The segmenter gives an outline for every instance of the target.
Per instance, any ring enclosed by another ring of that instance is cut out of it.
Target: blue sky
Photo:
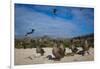
[[[26,33],[31,31],[31,29],[35,29],[35,32],[29,36],[35,37],[36,36],[42,36],[46,35],[52,37],[62,37],[66,38],[78,36],[92,33],[94,32],[94,9],[92,8],[88,8],[76,7],[72,7],[56,6],[52,6],[42,5],[38,5],[22,4],[15,4],[15,36],[17,37],[21,36],[21,37],[25,35]],[[54,15],[53,10],[56,9],[56,13]]]

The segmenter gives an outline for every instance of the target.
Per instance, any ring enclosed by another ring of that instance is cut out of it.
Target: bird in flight
[[[26,33],[25,36],[29,35],[33,33],[34,33],[35,29],[30,30],[32,31]]]
[[[58,9],[53,9],[53,14],[56,14],[57,10]]]

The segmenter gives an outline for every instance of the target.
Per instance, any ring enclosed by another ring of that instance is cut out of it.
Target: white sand
[[[44,48],[45,52],[44,56],[40,56],[40,54],[36,54],[36,48],[31,48],[33,49],[15,49],[15,65],[21,65],[34,64],[40,64],[51,63],[55,63],[68,62],[84,61],[93,61],[94,59],[94,49],[92,48],[89,50],[90,54],[88,55],[83,56],[79,55],[70,56],[66,56],[59,61],[50,60],[49,61],[47,57],[46,59],[46,56],[51,55],[52,55],[52,48]],[[72,51],[70,49],[66,48],[66,53],[70,53]]]

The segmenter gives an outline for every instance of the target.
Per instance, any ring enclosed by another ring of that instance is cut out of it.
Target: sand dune
[[[85,61],[93,61],[94,59],[94,49],[92,48],[90,48],[89,52],[91,53],[88,55],[83,56],[79,55],[75,54],[77,55],[71,56],[66,56],[59,61],[50,60],[49,61],[47,57],[46,59],[46,56],[51,55],[52,55],[52,48],[44,48],[45,52],[44,56],[40,56],[40,54],[36,54],[36,48],[31,48],[33,49],[15,49],[15,63],[14,61],[15,65],[22,65],[35,64],[39,64],[52,63],[56,63],[69,62]],[[66,53],[71,53],[71,50],[67,48],[66,49]]]

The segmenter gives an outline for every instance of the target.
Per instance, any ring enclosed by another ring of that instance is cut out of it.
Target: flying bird
[[[35,29],[32,29],[31,32],[28,32],[24,35],[26,36],[31,34],[34,33]]]
[[[56,14],[57,10],[58,9],[53,9],[53,14]]]

